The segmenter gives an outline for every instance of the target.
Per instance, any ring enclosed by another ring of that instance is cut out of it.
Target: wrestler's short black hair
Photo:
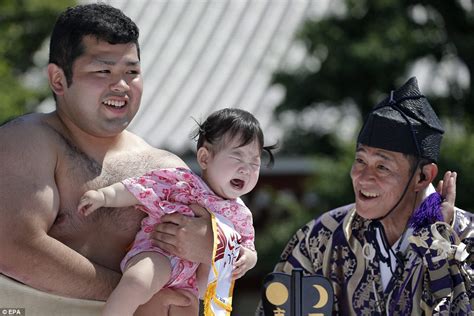
[[[211,146],[210,150],[216,152],[225,145],[224,142],[229,138],[240,137],[240,147],[244,146],[257,139],[261,151],[267,152],[270,160],[269,165],[273,165],[274,161],[274,157],[272,152],[276,147],[276,145],[268,146],[264,146],[264,136],[259,122],[250,112],[236,108],[225,108],[216,111],[209,115],[203,123],[197,123],[198,127],[192,137],[197,141],[197,149],[201,148],[206,142]]]
[[[414,156],[417,160],[426,159],[433,162],[437,162],[439,156],[442,137],[444,130],[439,119],[425,96],[420,93],[416,78],[412,76],[403,86],[396,90],[391,92],[388,97],[374,107],[366,119],[358,137],[357,143]]]
[[[139,30],[136,24],[120,10],[109,5],[101,3],[94,3],[92,4],[80,5],[68,8],[62,13],[58,17],[52,32],[50,43],[49,63],[53,63],[62,68],[65,74],[68,86],[72,83],[72,67],[74,60],[84,53],[83,38],[86,36],[92,36],[100,40],[106,41],[111,44],[120,44],[133,43],[136,45],[138,57],[140,58],[140,52],[138,40],[139,34]]]

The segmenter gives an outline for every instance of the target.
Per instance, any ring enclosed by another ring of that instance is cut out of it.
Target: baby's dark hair
[[[83,41],[84,36],[92,36],[100,40],[106,41],[111,44],[122,44],[133,43],[136,45],[138,57],[140,58],[140,52],[138,40],[139,34],[139,30],[136,24],[120,10],[109,5],[101,3],[94,3],[92,4],[80,5],[68,8],[58,17],[52,32],[50,43],[49,63],[53,63],[59,66],[64,71],[68,86],[72,84],[72,67],[74,60],[84,53]]]
[[[192,137],[197,141],[197,147],[198,151],[206,142],[213,147],[208,149],[214,153],[219,151],[224,145],[225,137],[240,137],[240,143],[239,147],[244,146],[255,140],[258,141],[261,151],[267,152],[269,156],[269,161],[268,166],[272,166],[274,162],[274,157],[272,152],[276,147],[276,145],[268,146],[264,146],[264,135],[258,120],[250,113],[244,110],[235,108],[226,108],[213,112],[202,124],[198,123],[198,127]]]

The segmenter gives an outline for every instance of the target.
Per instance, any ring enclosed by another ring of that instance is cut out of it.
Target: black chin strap
[[[379,261],[386,263],[390,270],[393,276],[398,279],[401,278],[404,268],[405,263],[403,254],[400,250],[407,228],[406,226],[398,243],[396,250],[393,250],[388,241],[385,231],[384,227],[380,220],[376,219],[371,222],[368,226],[368,229],[365,234],[366,240],[370,242],[375,249],[375,253]],[[381,251],[380,245],[377,239],[377,230],[380,231],[382,246],[388,256],[384,256]],[[393,255],[397,262],[395,267],[392,266],[391,258],[390,254]],[[413,206],[414,211],[417,199],[418,191],[416,194]],[[382,217],[383,218],[387,216],[391,211],[389,213]]]

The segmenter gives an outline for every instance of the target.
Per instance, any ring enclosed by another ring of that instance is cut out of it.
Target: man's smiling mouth
[[[375,198],[380,196],[380,194],[374,193],[369,191],[361,190],[359,191],[361,195],[367,198]]]
[[[124,107],[126,105],[126,101],[110,100],[106,100],[102,102],[102,103],[107,106],[118,109]]]

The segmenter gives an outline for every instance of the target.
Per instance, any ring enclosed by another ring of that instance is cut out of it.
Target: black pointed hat
[[[374,107],[368,115],[358,137],[358,143],[373,147],[412,155],[419,158],[425,158],[436,162],[439,156],[441,141],[444,130],[439,119],[426,98],[420,93],[416,78],[412,77],[403,86],[396,90],[391,92],[389,96]]]

